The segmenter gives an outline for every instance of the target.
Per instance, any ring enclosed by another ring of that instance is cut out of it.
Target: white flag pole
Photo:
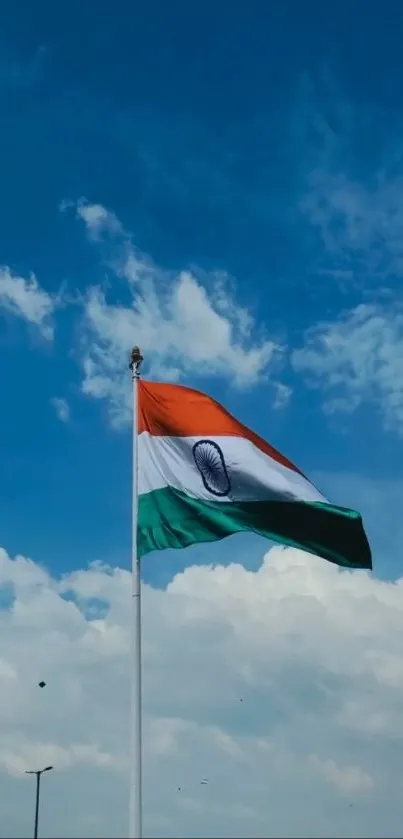
[[[131,650],[132,654],[131,669],[131,709],[130,768],[130,802],[129,825],[129,839],[142,839],[142,697],[141,636],[141,569],[137,546],[138,490],[138,472],[137,449],[138,425],[138,384],[140,373],[140,368],[143,358],[138,347],[134,347],[131,353],[130,368],[132,372],[133,396],[133,479],[132,506],[132,559],[131,563],[132,579],[132,627]]]

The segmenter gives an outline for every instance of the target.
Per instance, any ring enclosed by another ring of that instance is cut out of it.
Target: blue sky
[[[400,479],[403,461],[399,432],[403,422],[400,384],[391,384],[402,348],[399,310],[402,247],[400,243],[400,90],[397,73],[400,11],[393,5],[389,22],[375,5],[367,9],[363,23],[361,4],[349,5],[349,27],[346,23],[346,6],[243,4],[195,13],[186,3],[155,3],[134,9],[124,2],[112,16],[109,4],[101,2],[81,10],[73,2],[64,16],[52,4],[18,5],[5,21],[1,52],[0,93],[4,124],[0,142],[2,167],[1,262],[22,279],[34,273],[42,290],[61,301],[54,311],[54,341],[43,340],[23,320],[4,312],[1,335],[2,349],[1,389],[3,481],[1,511],[4,540],[12,550],[28,550],[61,570],[94,557],[124,563],[129,549],[130,442],[127,432],[111,433],[103,406],[82,394],[80,360],[83,303],[88,287],[108,288],[107,304],[131,304],[127,291],[106,262],[102,242],[91,243],[72,211],[60,212],[61,202],[85,199],[112,212],[130,234],[133,248],[148,256],[171,280],[179,271],[191,270],[207,288],[213,271],[230,276],[234,305],[249,309],[254,321],[242,340],[245,350],[267,338],[282,347],[278,357],[264,367],[251,388],[232,389],[233,369],[224,365],[217,375],[205,375],[203,361],[182,372],[182,380],[206,388],[312,474],[325,473],[326,491],[332,496],[332,474],[337,472],[337,500],[364,508],[368,482],[373,492]],[[369,371],[348,370],[346,356],[333,359],[334,375],[341,374],[341,383],[327,393],[330,354],[319,372],[320,342],[313,358],[302,358],[301,370],[293,364],[293,350],[308,351],[307,330],[325,322],[329,331],[345,319],[349,345],[344,355],[365,353]],[[374,308],[361,327],[373,330],[366,339],[350,313],[360,304]],[[70,407],[70,422],[59,424],[50,400],[63,397]],[[399,570],[399,557],[379,559],[379,573],[394,576]],[[277,409],[273,379],[292,390],[286,405]],[[225,558],[228,546],[208,549],[209,558]],[[174,570],[188,559],[173,556],[162,561]],[[384,339],[390,373],[380,368]],[[144,570],[150,580],[156,572],[151,559]],[[385,313],[379,332],[374,317]],[[370,341],[371,360],[364,349],[364,340]]]
[[[129,375],[126,356],[132,343],[140,343],[145,356],[144,376],[177,380],[208,391],[304,469],[333,501],[360,509],[373,547],[376,577],[392,581],[402,576],[403,406],[403,255],[402,60],[403,8],[397,3],[251,2],[190,4],[183,2],[53,4],[18,2],[3,15],[0,43],[0,156],[2,199],[0,206],[0,464],[0,525],[3,547],[11,556],[22,554],[49,568],[53,580],[98,561],[128,569],[130,553],[131,445],[128,419]],[[254,573],[268,546],[256,537],[238,536],[217,545],[146,557],[143,569],[145,581],[164,589],[184,567],[238,562]]]

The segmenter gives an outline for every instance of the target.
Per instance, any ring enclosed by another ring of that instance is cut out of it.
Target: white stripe
[[[300,474],[290,469],[264,453],[246,438],[231,436],[208,437],[212,442],[219,446],[224,459],[230,484],[228,495],[215,496],[203,483],[202,475],[196,465],[193,449],[194,445],[205,438],[201,436],[193,437],[174,437],[154,436],[144,431],[138,438],[139,495],[167,487],[171,487],[183,491],[196,498],[224,502],[270,500],[297,500],[310,502],[326,500],[312,484]],[[198,448],[198,453],[211,454],[217,463],[222,482],[217,485],[224,491],[228,489],[220,457],[212,445]],[[207,483],[212,487],[211,473],[207,473]]]

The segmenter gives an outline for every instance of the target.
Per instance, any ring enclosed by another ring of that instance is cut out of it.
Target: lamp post
[[[36,797],[35,814],[34,835],[34,839],[38,839],[38,827],[39,811],[40,789],[40,783],[41,775],[45,772],[51,771],[53,768],[53,766],[48,766],[41,770],[26,770],[26,774],[31,774],[36,775]]]

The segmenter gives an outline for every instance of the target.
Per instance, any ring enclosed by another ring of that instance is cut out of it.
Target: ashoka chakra
[[[212,494],[219,497],[225,496],[229,494],[231,487],[230,481],[222,450],[213,440],[200,440],[194,444],[193,449],[194,460],[197,468],[200,473],[205,488]]]

